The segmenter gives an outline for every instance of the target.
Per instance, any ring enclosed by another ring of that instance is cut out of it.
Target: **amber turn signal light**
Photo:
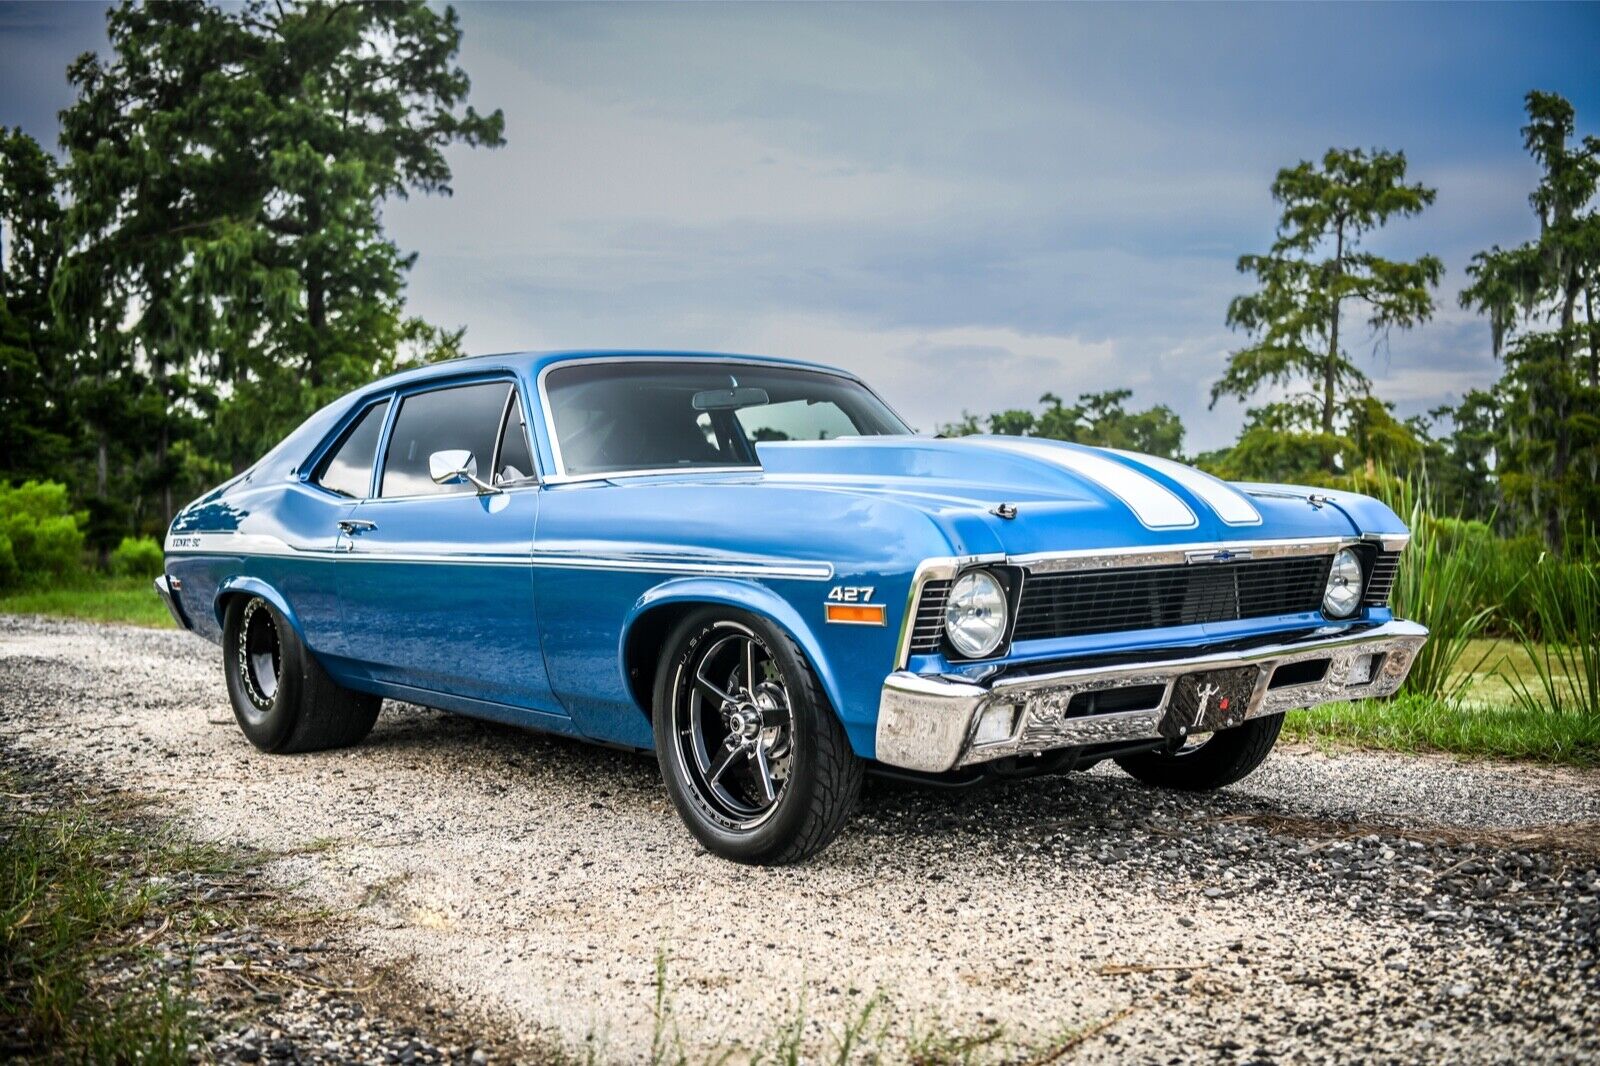
[[[826,620],[831,623],[885,625],[885,607],[881,604],[838,604],[830,603],[825,605]]]

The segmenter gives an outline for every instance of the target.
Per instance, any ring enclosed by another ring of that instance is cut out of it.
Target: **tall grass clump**
[[[1538,630],[1513,622],[1513,631],[1532,665],[1533,679],[1509,672],[1503,675],[1518,705],[1525,709],[1544,708],[1559,714],[1573,714],[1600,721],[1600,569],[1589,563],[1565,562],[1546,555],[1522,579]]]
[[[1483,542],[1472,540],[1451,547],[1442,537],[1427,512],[1425,497],[1416,495],[1410,513],[1412,538],[1401,561],[1392,600],[1397,616],[1418,622],[1430,629],[1430,637],[1418,654],[1404,688],[1408,693],[1445,700],[1459,696],[1470,682],[1470,671],[1457,674],[1456,667],[1473,639],[1483,635],[1496,613],[1491,594],[1483,588],[1484,574],[1492,572],[1485,557],[1493,552]]]

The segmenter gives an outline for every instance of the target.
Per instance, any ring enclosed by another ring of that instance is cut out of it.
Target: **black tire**
[[[1201,744],[1175,752],[1155,751],[1120,757],[1114,761],[1126,772],[1145,784],[1187,791],[1210,791],[1233,784],[1254,771],[1267,757],[1281,729],[1283,714],[1274,714],[1250,720],[1238,727],[1214,733]]]
[[[294,629],[274,606],[261,597],[237,596],[230,601],[224,619],[224,667],[228,691],[237,722],[250,743],[262,751],[281,754],[309,752],[349,746],[362,740],[371,730],[382,702],[378,696],[351,691],[335,683],[302,643]]]
[[[670,798],[690,831],[710,852],[736,861],[770,866],[801,861],[821,851],[845,825],[857,802],[865,772],[805,657],[787,633],[764,619],[727,608],[705,608],[692,611],[673,628],[665,643],[653,695],[653,722],[658,760]],[[717,685],[720,694],[735,697],[732,703],[711,695],[693,676],[728,665],[732,655],[732,681],[759,676],[760,682],[733,690],[728,681]],[[740,663],[747,649],[752,657],[748,671]],[[733,727],[742,716],[749,726]]]

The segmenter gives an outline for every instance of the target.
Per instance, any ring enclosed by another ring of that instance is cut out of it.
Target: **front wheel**
[[[1272,715],[1249,720],[1241,726],[1213,733],[1207,738],[1193,740],[1175,751],[1153,751],[1120,757],[1115,760],[1124,771],[1140,781],[1151,785],[1189,791],[1206,791],[1221,788],[1239,781],[1258,767],[1267,757],[1281,729],[1283,714]]]
[[[770,864],[796,862],[816,854],[840,831],[855,806],[863,776],[863,762],[856,756],[804,656],[785,632],[763,619],[727,609],[707,608],[692,612],[672,630],[655,687],[653,721],[657,755],[669,795],[686,825],[709,851],[740,862]]]

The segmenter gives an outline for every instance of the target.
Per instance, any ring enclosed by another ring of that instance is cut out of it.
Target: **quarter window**
[[[506,417],[499,444],[497,465],[493,483],[498,485],[519,483],[534,480],[535,473],[525,418],[519,398],[514,388],[507,400]]]
[[[367,408],[349,428],[341,441],[324,459],[312,479],[318,485],[346,497],[363,498],[368,495],[375,455],[389,402],[385,400]]]
[[[502,381],[442,389],[405,396],[398,413],[386,452],[380,495],[386,497],[450,494],[476,491],[470,483],[438,485],[430,477],[429,458],[435,452],[461,450],[471,453],[470,469],[483,478],[493,460],[497,437],[510,386]]]

